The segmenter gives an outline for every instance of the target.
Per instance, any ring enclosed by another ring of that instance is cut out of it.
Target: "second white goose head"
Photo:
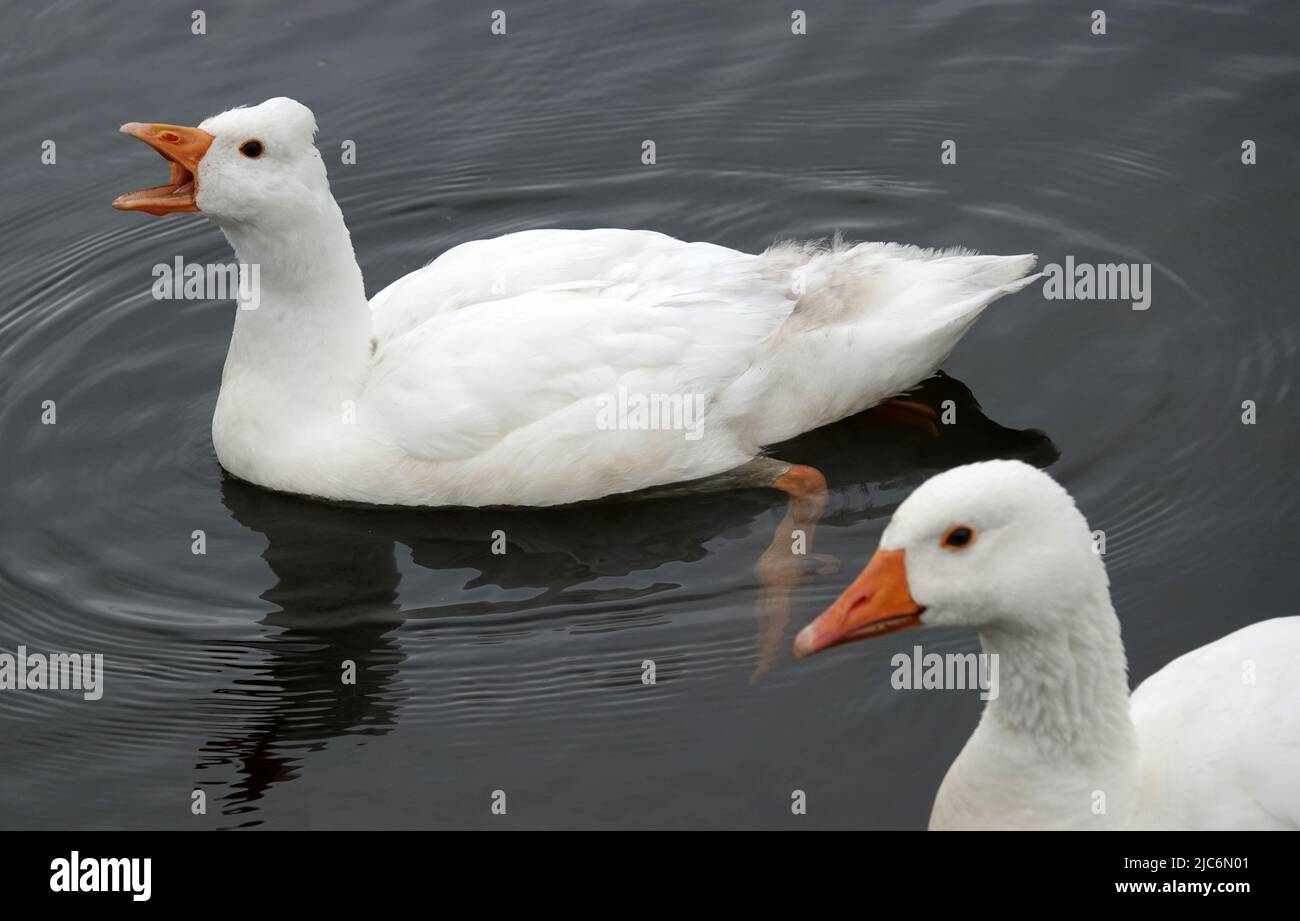
[[[795,642],[795,654],[802,657],[840,644],[918,625],[973,628],[983,633],[1072,633],[1070,622],[1105,599],[1109,584],[1086,522],[1070,495],[1049,476],[1023,462],[998,460],[951,469],[928,480],[899,506],[867,568],[824,613],[800,632]]]

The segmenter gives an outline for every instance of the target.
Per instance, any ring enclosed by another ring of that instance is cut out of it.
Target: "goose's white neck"
[[[1131,735],[1125,655],[1118,622],[1105,588],[1061,615],[1057,622],[1067,624],[1066,630],[1051,629],[1039,632],[991,627],[979,633],[984,652],[999,655],[1000,690],[998,697],[990,701],[984,718],[999,725],[1003,731],[1032,737],[1045,752],[1078,754],[1109,747]]]
[[[290,226],[269,226],[224,221],[221,226],[242,264],[257,267],[257,285],[252,307],[238,305],[213,424],[214,444],[223,466],[237,474],[264,483],[278,478],[263,468],[275,459],[278,446],[296,445],[299,452],[328,450],[327,445],[305,445],[296,432],[337,432],[364,385],[371,355],[371,316],[344,216],[327,192]],[[284,466],[303,459],[280,453]]]
[[[950,770],[935,802],[931,827],[1110,827],[1127,825],[1136,807],[1138,794],[1138,743],[1130,712],[1125,655],[1103,570],[1098,562],[1098,582],[1066,610],[1041,613],[1042,632],[1021,627],[989,627],[979,633],[984,653],[998,655],[999,693],[986,706],[979,725]]]
[[[291,392],[308,405],[344,397],[355,390],[368,359],[371,320],[361,274],[341,212],[331,197],[325,196],[310,220],[300,220],[291,227],[264,228],[258,225],[233,223],[222,226],[241,263],[259,266],[259,298],[253,310],[241,305],[237,314],[225,373],[252,374],[276,382],[276,392]]]

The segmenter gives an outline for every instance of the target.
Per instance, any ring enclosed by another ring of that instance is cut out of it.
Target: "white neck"
[[[331,494],[330,471],[342,470],[357,423],[357,404],[369,372],[371,353],[371,318],[361,275],[341,213],[327,191],[307,218],[288,226],[267,227],[229,222],[221,225],[242,264],[257,267],[258,279],[254,310],[239,305],[212,425],[213,444],[222,467],[237,476],[273,488]]]
[[[328,191],[316,201],[308,219],[268,229],[254,224],[228,223],[221,226],[242,264],[257,266],[260,284],[255,310],[239,306],[223,376],[223,391],[229,384],[255,384],[258,391],[274,395],[296,411],[339,412],[340,402],[358,396],[370,356],[371,318],[361,275],[342,214]]]
[[[1041,613],[1053,629],[1035,633],[1022,628],[988,628],[979,634],[984,653],[998,655],[999,694],[986,705],[980,723],[949,772],[935,802],[931,827],[1102,827],[1126,825],[1135,809],[1138,793],[1138,744],[1130,713],[1125,654],[1102,567],[1097,563],[1098,581],[1070,610]]]

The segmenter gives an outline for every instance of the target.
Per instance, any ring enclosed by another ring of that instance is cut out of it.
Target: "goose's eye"
[[[242,154],[246,157],[254,159],[261,156],[264,149],[261,142],[255,139],[251,139],[244,142],[239,149]]]
[[[949,550],[961,550],[968,546],[974,539],[974,531],[969,527],[962,525],[956,525],[949,529],[945,534],[941,542],[943,548]]]

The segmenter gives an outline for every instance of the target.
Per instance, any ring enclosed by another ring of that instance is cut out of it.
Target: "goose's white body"
[[[1129,693],[1124,649],[1102,559],[1093,552],[1090,529],[1067,492],[1046,475],[1020,462],[990,461],[949,470],[928,480],[901,504],[884,534],[872,564],[830,609],[801,632],[795,650],[803,656],[864,635],[875,625],[896,624],[902,615],[921,625],[977,629],[983,653],[998,656],[998,687],[985,706],[979,724],[951,766],[934,800],[931,829],[1300,829],[1300,616],[1259,622],[1179,657]],[[972,535],[957,546],[947,542],[955,527]]]
[[[366,306],[358,298],[336,330],[319,330],[314,361],[336,370],[355,364],[348,387],[303,389],[303,372],[268,377],[263,343],[281,335],[301,346],[305,331],[271,319],[276,313],[307,312],[273,300],[238,316],[212,431],[219,460],[233,474],[268,487],[336,499],[407,505],[544,505],[577,501],[720,473],[753,459],[762,447],[840,419],[903,392],[932,373],[990,301],[1023,285],[1034,258],[947,255],[882,244],[822,250],[784,245],[755,256],[644,230],[534,230],[461,245],[383,290]],[[618,403],[621,395],[684,400],[703,417],[673,429],[600,427],[600,411]],[[353,349],[331,359],[331,335],[347,333]],[[321,294],[338,300],[349,284],[328,282]],[[246,337],[259,343],[245,354]]]
[[[609,229],[528,231],[462,245],[380,292],[370,304],[376,346],[357,395],[357,429],[345,430],[328,417],[317,423],[314,453],[351,460],[345,476],[337,466],[309,483],[301,462],[240,464],[228,448],[240,435],[226,426],[215,429],[218,454],[231,471],[267,485],[340,498],[407,504],[540,505],[569,502],[712,475],[744,464],[765,446],[848,416],[906,390],[932,373],[987,304],[1018,285],[1034,259],[929,254],[909,247],[874,245],[829,250],[781,246],[755,256],[704,243],[687,243],[653,232]],[[702,415],[692,427],[653,429],[601,427],[599,414],[622,394],[684,400]]]
[[[261,285],[255,309],[239,309],[211,430],[218,459],[232,474],[269,488],[339,500],[406,505],[546,505],[578,501],[723,473],[754,458],[763,447],[844,417],[901,393],[931,374],[990,302],[1031,282],[1032,256],[993,257],[885,244],[825,247],[778,245],[759,256],[634,230],[535,230],[460,245],[366,300],[351,241],[312,139],[316,125],[310,111],[290,99],[274,99],[253,108],[231,110],[183,132],[205,150],[195,172],[195,204],[221,227],[243,263],[258,265]],[[633,405],[653,401],[670,409],[671,421],[646,429]],[[169,157],[167,130],[150,144]],[[257,157],[240,154],[255,138]]]
[[[1146,828],[1299,829],[1300,825],[1300,617],[1284,617],[1256,623],[1181,656],[1140,684],[1131,697],[1132,714],[1140,742],[1138,811],[1133,824]]]

